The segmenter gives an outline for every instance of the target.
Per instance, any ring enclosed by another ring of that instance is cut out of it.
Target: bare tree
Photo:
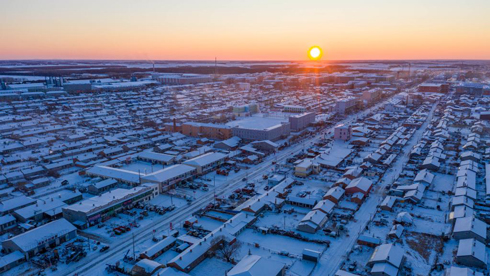
[[[228,262],[232,262],[232,261],[238,252],[242,245],[241,241],[236,240],[232,243],[226,243],[226,242],[219,244],[216,250],[217,254]],[[220,236],[215,238],[211,241],[211,244],[215,245],[215,244],[219,243],[224,240],[224,236]]]

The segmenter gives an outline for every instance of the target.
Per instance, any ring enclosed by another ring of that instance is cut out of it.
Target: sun
[[[308,55],[309,59],[314,61],[322,59],[321,58],[323,53],[321,48],[318,46],[312,46],[308,51]]]

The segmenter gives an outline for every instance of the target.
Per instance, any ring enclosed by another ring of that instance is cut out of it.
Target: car
[[[108,250],[110,247],[108,246],[103,246],[100,250],[100,252],[104,252]]]

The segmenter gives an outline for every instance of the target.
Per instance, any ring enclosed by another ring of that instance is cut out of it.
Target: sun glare
[[[308,57],[309,55],[310,60],[319,60],[322,56],[322,51],[320,47],[316,46],[312,46],[309,50],[308,53]]]

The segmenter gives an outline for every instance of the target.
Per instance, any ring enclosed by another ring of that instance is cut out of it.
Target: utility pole
[[[135,243],[134,236],[134,232],[132,233],[133,245],[133,260],[136,260],[135,253]]]
[[[215,206],[216,204],[216,190],[215,179],[216,175],[214,175],[213,180],[213,191],[214,195],[213,200]]]

